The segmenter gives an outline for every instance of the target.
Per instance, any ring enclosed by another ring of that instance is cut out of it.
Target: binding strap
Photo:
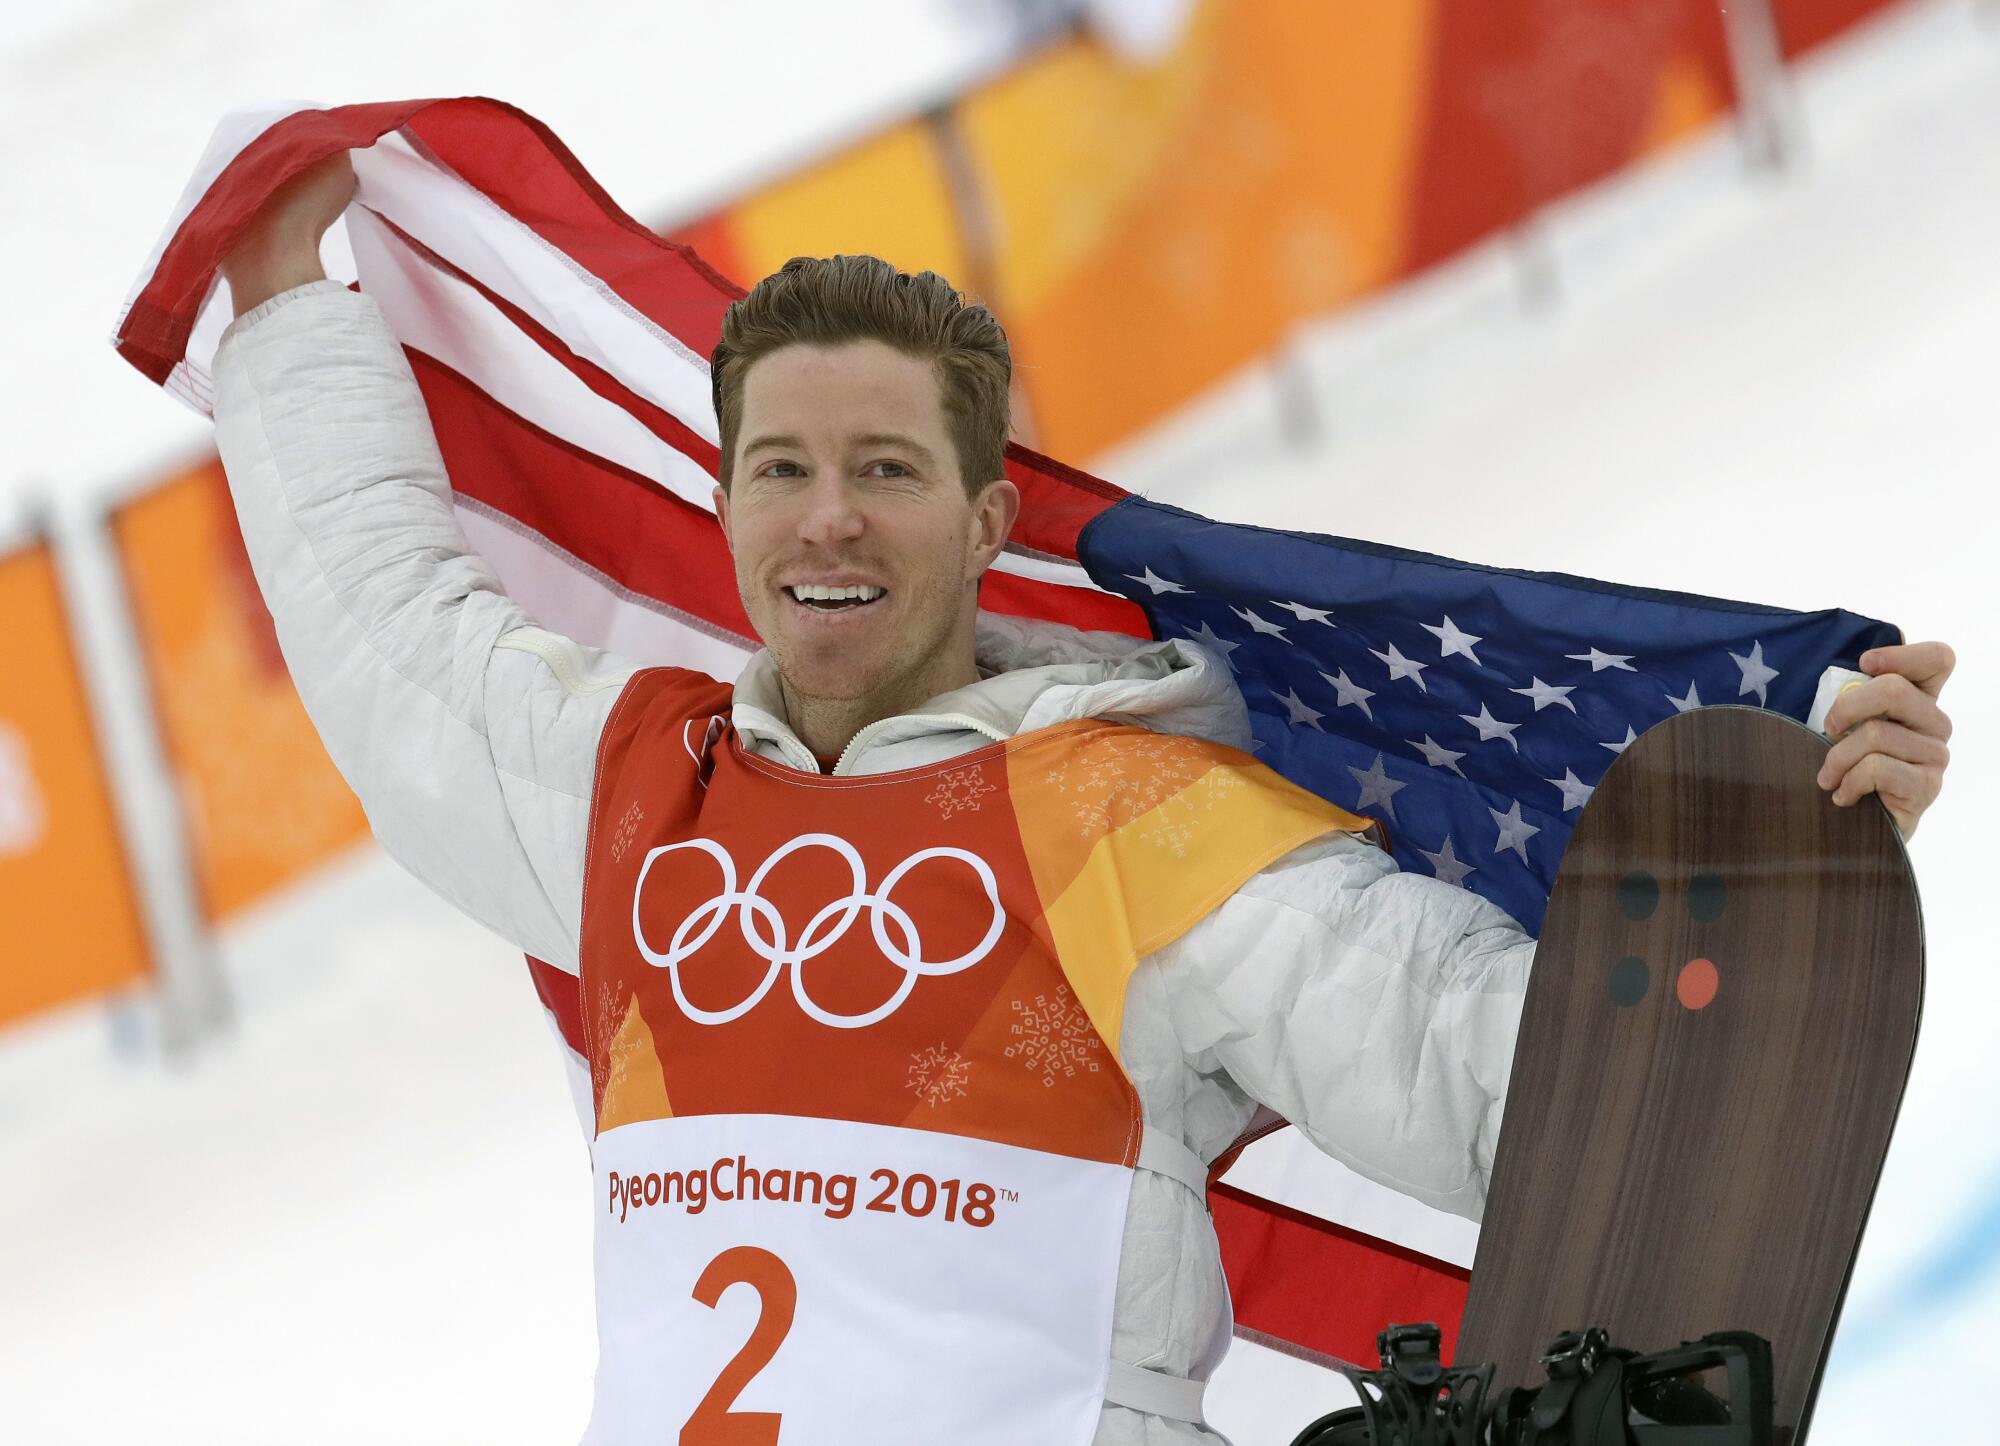
[[[1110,1363],[1106,1402],[1141,1412],[1199,1425],[1206,1424],[1201,1405],[1207,1381],[1138,1366],[1115,1358]],[[1185,1143],[1148,1125],[1143,1126],[1141,1147],[1134,1167],[1172,1178],[1184,1184],[1206,1208],[1208,1167]]]
[[[1205,1424],[1201,1402],[1207,1382],[1140,1367],[1114,1358],[1111,1362],[1105,1398],[1108,1403],[1155,1415],[1198,1425]]]
[[[1135,1167],[1179,1180],[1191,1190],[1206,1208],[1208,1179],[1208,1166],[1179,1139],[1146,1124],[1142,1127],[1142,1141]]]

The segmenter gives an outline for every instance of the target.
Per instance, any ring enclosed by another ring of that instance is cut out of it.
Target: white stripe
[[[586,645],[606,649],[637,664],[667,664],[699,670],[723,682],[733,682],[754,652],[659,604],[616,583],[529,528],[467,497],[455,496],[455,514],[469,544],[492,565],[508,595],[543,626]]]
[[[1096,585],[1081,564],[1042,555],[1032,555],[1008,549],[995,559],[991,569],[1046,583],[1102,593],[1109,591]]]
[[[647,477],[690,504],[709,510],[714,481],[699,463],[655,435],[634,416],[592,390],[577,375],[528,336],[473,287],[424,260],[367,209],[348,212],[348,233],[366,290],[382,308],[399,340],[459,372],[487,395],[522,418],[593,455]]]
[[[1224,1182],[1294,1209],[1469,1269],[1476,1251],[1478,1224],[1437,1209],[1363,1177],[1316,1148],[1295,1128],[1283,1128],[1250,1144],[1222,1178]]]
[[[533,317],[578,355],[604,368],[631,390],[667,410],[698,435],[715,444],[720,434],[713,411],[706,359],[616,296],[611,288],[441,164],[420,154],[400,132],[354,153],[358,203],[385,216],[435,252]]]

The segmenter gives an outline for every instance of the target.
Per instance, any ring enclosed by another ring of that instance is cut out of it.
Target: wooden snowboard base
[[[1658,723],[1624,749],[1584,808],[1561,863],[1531,977],[1457,1359],[1497,1363],[1495,1387],[1540,1383],[1539,1355],[1559,1331],[1602,1324],[1615,1344],[1649,1352],[1725,1328],[1758,1332],[1773,1343],[1776,1442],[1801,1441],[1911,1064],[1923,983],[1923,941],[1917,894],[1899,833],[1877,798],[1839,808],[1814,780],[1830,744],[1805,726],[1765,709],[1725,706],[1696,709]]]

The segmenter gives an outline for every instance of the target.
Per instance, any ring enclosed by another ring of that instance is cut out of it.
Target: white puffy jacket
[[[458,530],[429,417],[403,353],[373,300],[327,280],[282,293],[233,322],[214,362],[216,436],[254,566],[294,680],[327,747],[387,851],[438,893],[525,951],[576,971],[588,800],[599,731],[634,665],[545,631],[509,599]],[[1437,1207],[1476,1219],[1482,1208],[1534,941],[1490,901],[1435,878],[1406,874],[1380,848],[1352,835],[1329,835],[1278,860],[1172,945],[1144,959],[1130,982],[1120,1047],[1150,1127],[1184,1141],[1204,1162],[1220,1154],[1264,1103],[1352,1169]],[[976,642],[980,681],[862,730],[839,766],[857,774],[912,768],[1061,720],[1099,716],[1247,747],[1248,717],[1228,671],[1202,649],[982,614]],[[1114,1357],[1147,1368],[1205,1379],[1226,1349],[1230,1324],[1213,1227],[1190,1192],[1166,1177],[1138,1171],[1131,1191],[1115,1304]],[[768,653],[757,653],[735,686],[732,723],[753,750],[809,771],[819,766],[787,724]],[[1155,1446],[1221,1439],[1207,1430],[1108,1404],[1094,1440],[1102,1446]]]

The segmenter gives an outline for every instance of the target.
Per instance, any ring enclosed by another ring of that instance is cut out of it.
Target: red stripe
[[[553,1019],[565,1043],[581,1057],[584,1053],[581,1010],[581,989],[578,977],[529,955],[524,955],[538,996]]]
[[[1122,597],[1084,588],[1049,583],[989,568],[980,589],[980,608],[996,613],[1064,623],[1086,630],[1116,632],[1147,639],[1154,637],[1148,619],[1140,606]]]
[[[454,491],[490,506],[528,526],[626,588],[721,627],[743,645],[754,647],[754,631],[742,608],[727,544],[713,516],[669,493],[645,477],[607,461],[532,424],[496,402],[451,368],[417,351],[406,349],[433,424]]]
[[[1129,495],[1123,489],[1020,445],[1009,442],[1006,451],[1006,474],[1021,489],[1023,506],[1010,538],[1027,547],[1070,560],[1078,560],[1078,535],[1088,522]],[[1140,631],[1140,636],[1151,636],[1149,629]]]
[[[1225,1184],[1211,1185],[1210,1201],[1238,1325],[1372,1370],[1378,1361],[1376,1335],[1387,1324],[1434,1320],[1442,1328],[1445,1359],[1455,1348],[1471,1275],[1463,1268],[1313,1217]]]

